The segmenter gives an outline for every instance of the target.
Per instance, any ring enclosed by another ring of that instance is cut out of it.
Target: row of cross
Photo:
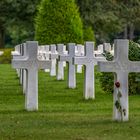
[[[23,88],[26,96],[25,101],[25,108],[29,111],[38,110],[38,69],[50,69],[53,65],[53,60],[57,59],[58,71],[58,77],[57,75],[58,80],[62,78],[63,80],[63,66],[64,66],[63,62],[68,62],[68,88],[75,88],[76,86],[75,65],[85,65],[84,96],[85,99],[95,99],[94,74],[94,65],[98,65],[100,72],[114,72],[114,91],[113,98],[114,96],[113,103],[113,119],[120,121],[127,121],[129,112],[128,105],[128,72],[140,72],[140,62],[129,61],[128,56],[129,40],[119,40],[114,41],[114,61],[108,61],[103,57],[96,57],[94,50],[94,42],[86,42],[84,46],[84,53],[76,57],[75,50],[75,44],[70,42],[67,46],[67,51],[64,51],[64,44],[57,44],[57,53],[55,50],[55,45],[51,45],[51,53],[47,53],[47,47],[44,47],[44,51],[42,53],[38,46],[38,42],[34,41],[29,41],[25,43],[20,45],[20,53],[13,52],[13,57],[12,64],[13,68],[18,69],[18,73],[22,71],[23,75],[22,76],[21,81],[23,81]],[[39,57],[39,52],[41,55],[45,57]]]

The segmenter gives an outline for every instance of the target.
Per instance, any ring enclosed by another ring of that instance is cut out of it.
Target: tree
[[[94,28],[96,37],[100,42],[103,42],[110,41],[111,38],[128,38],[133,39],[134,37],[134,30],[137,29],[138,31],[138,24],[140,20],[140,0],[98,0],[100,1],[92,0],[76,0],[76,1],[80,8],[80,12],[85,24],[91,25]],[[120,36],[120,33],[124,33],[122,37],[122,35]]]
[[[139,28],[137,29],[139,29],[140,15],[140,0],[116,0],[117,5],[119,10],[118,15],[118,16],[122,21],[123,26],[124,24],[124,38],[128,38],[132,40],[134,39],[134,33],[135,29]]]
[[[95,37],[94,32],[92,28],[93,27],[88,26],[90,27],[85,27],[83,31],[83,37],[84,41],[94,41],[95,43]]]
[[[38,4],[39,0],[30,0],[26,1],[14,0],[3,0],[1,1],[0,2],[0,48],[4,47],[5,35],[7,32],[15,41],[15,38],[16,37],[23,36],[21,35],[23,32],[23,35],[26,30],[27,34],[26,38],[27,37],[29,37],[29,35],[28,33],[30,33],[29,30],[33,32],[34,29],[32,28],[34,27],[33,24],[34,17],[36,10],[36,5]],[[19,30],[21,30],[20,35],[18,34],[15,36],[13,36],[13,34],[17,32],[17,34]],[[16,40],[16,41],[20,41],[18,40]],[[20,42],[15,42],[18,43]],[[31,37],[31,34],[30,35]]]
[[[78,10],[78,8],[75,3],[74,0],[52,0],[54,1],[48,0],[42,0],[41,4],[39,5],[38,12],[35,22],[35,39],[39,41],[40,44],[49,44],[56,43],[54,44],[61,43],[66,43],[70,42],[81,43],[83,42],[83,29],[82,23]]]
[[[114,12],[114,8],[113,6],[114,4],[112,0],[98,0],[100,1],[92,0],[77,0],[77,2],[80,8],[80,12],[82,17],[84,21],[84,23],[87,27],[87,25],[92,26],[95,31],[96,39],[102,42],[110,41],[110,36],[114,36],[114,35],[122,30],[121,23],[118,17]]]

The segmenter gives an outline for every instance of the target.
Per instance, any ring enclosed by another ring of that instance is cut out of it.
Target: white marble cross
[[[104,50],[108,52],[112,51],[111,50],[111,44],[109,43],[103,43]]]
[[[51,62],[49,61],[39,61],[37,58],[38,42],[34,41],[27,41],[26,44],[26,56],[18,57],[18,56],[12,60],[12,64],[13,68],[20,69],[26,69],[27,71],[27,92],[25,96],[25,108],[29,111],[39,110],[38,109],[38,69],[43,69],[52,67],[51,66]]]
[[[50,60],[49,47],[49,45],[45,45],[44,48],[45,55],[44,53],[45,57],[45,60]],[[45,69],[45,72],[50,72],[50,69]]]
[[[87,99],[93,99],[95,98],[95,94],[94,79],[94,66],[97,65],[97,61],[100,61],[105,60],[104,58],[100,57],[95,57],[93,53],[94,51],[93,52],[94,48],[94,43],[92,42],[86,42],[85,45],[85,56],[79,56],[81,57],[76,56],[74,59],[74,64],[83,65],[85,66],[85,74],[84,89],[84,98]]]
[[[2,51],[0,51],[0,56],[3,55],[4,52]]]
[[[15,48],[15,50],[11,52],[12,57],[14,58],[16,56],[20,56],[21,55],[20,52],[20,45],[16,45]],[[20,69],[16,69],[18,77],[19,79],[20,77]]]
[[[76,56],[84,56],[84,46],[79,44],[77,44],[77,49]],[[77,65],[77,73],[82,73],[82,69],[83,65]]]
[[[40,45],[42,46],[38,46],[38,59],[40,60],[44,60],[44,52],[45,54],[44,49],[44,45]]]
[[[75,55],[75,44],[73,43],[69,43],[67,47],[68,47],[68,54],[66,55],[60,55],[59,57],[59,61],[64,61],[68,62],[68,87],[71,88],[76,88],[76,80],[75,69],[75,65],[73,63],[73,58]]]
[[[50,58],[52,62],[51,68],[50,71],[50,75],[52,76],[56,76],[56,59],[58,59],[58,53],[56,51],[56,45],[52,44],[51,46],[50,44]]]
[[[94,51],[96,57],[105,57],[103,55],[104,49],[103,44],[101,44],[97,46],[97,50]]]
[[[100,53],[103,53],[103,44],[100,44],[100,46],[99,44],[97,48]]]
[[[23,90],[23,94],[26,94],[27,92],[27,73],[26,69],[21,69],[22,71],[22,82]],[[23,52],[22,52],[24,57],[26,57],[26,43],[22,43],[24,44],[21,44]]]
[[[23,81],[24,73],[23,75],[24,71],[23,73],[24,70],[23,69],[19,69],[19,71],[20,75],[19,73],[20,77],[19,75],[20,80],[20,84],[23,85]],[[20,56],[23,56],[25,52],[24,53],[24,49],[23,46],[25,45],[21,44],[19,46]],[[15,55],[14,57],[16,57]],[[17,56],[18,56],[18,55],[17,54]]]
[[[113,111],[113,119],[119,121],[128,121],[129,117],[129,113],[128,96],[128,73],[131,72],[140,72],[140,62],[136,61],[129,61],[128,56],[129,45],[129,41],[127,40],[123,40],[119,39],[114,41],[115,44],[114,59],[113,61],[101,62],[97,62],[99,63],[99,67],[101,72],[114,72],[115,77],[114,82],[114,86]]]
[[[64,54],[67,55],[68,53],[68,51],[66,49],[66,45],[64,45],[63,50]],[[66,66],[66,61],[63,61],[63,64],[65,68]]]
[[[57,71],[57,80],[64,80],[64,67],[63,62],[58,60],[57,63],[58,66]],[[63,49],[64,51],[64,44],[58,44],[57,47],[58,55],[63,55],[64,53]]]
[[[24,47],[25,43],[22,44],[16,45],[15,47],[15,51],[12,51],[11,53],[13,57],[14,60],[17,56],[18,57],[26,56],[25,52],[26,53],[25,49],[27,48]],[[24,69],[16,69],[18,77],[19,77],[20,83],[23,87],[23,94],[26,94],[26,70]]]

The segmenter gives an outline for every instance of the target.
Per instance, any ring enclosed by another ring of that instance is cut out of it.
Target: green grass
[[[24,97],[22,93],[22,89],[19,83],[15,70],[11,69],[11,65],[2,65],[1,63],[0,68],[0,140],[40,140],[38,139],[45,140],[125,140],[140,140],[140,96],[130,96],[129,100],[130,102],[130,121],[124,123],[112,122],[112,95],[105,94],[100,88],[98,80],[96,75],[96,100],[92,100],[86,101],[83,98],[83,74],[77,74],[77,89],[68,89],[66,85],[66,80],[62,81],[57,81],[55,77],[50,77],[48,73],[45,73],[41,71],[39,73],[39,111],[35,112],[28,112],[24,110]]]

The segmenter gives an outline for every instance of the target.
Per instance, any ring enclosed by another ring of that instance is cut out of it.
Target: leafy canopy
[[[35,20],[35,39],[39,41],[40,44],[49,44],[56,43],[54,44],[61,43],[66,43],[70,42],[81,43],[83,42],[83,27],[81,19],[78,11],[78,7],[76,5],[74,0],[42,0],[42,1],[38,8],[38,12],[37,16]]]

